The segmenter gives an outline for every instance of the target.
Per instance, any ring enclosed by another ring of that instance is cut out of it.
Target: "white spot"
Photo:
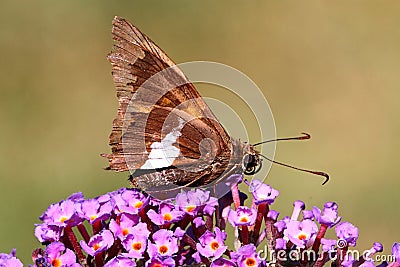
[[[172,145],[177,141],[179,136],[181,136],[181,131],[184,125],[184,121],[181,119],[179,119],[179,125],[176,127],[161,140],[161,142],[155,142],[150,145],[151,149],[148,159],[145,163],[140,169],[153,169],[167,167],[171,166],[176,157],[180,154],[180,149]]]

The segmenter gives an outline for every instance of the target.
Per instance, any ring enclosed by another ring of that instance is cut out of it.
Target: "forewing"
[[[183,73],[164,52],[134,26],[122,18],[115,17],[113,21],[113,37],[116,42],[113,49],[108,58],[112,65],[112,73],[119,103],[117,115],[113,122],[113,128],[110,138],[111,154],[102,154],[110,160],[109,169],[120,171],[186,166],[192,164],[200,159],[209,161],[210,155],[217,156],[223,152],[230,152],[231,148],[230,138],[202,99],[192,83],[190,83]]]

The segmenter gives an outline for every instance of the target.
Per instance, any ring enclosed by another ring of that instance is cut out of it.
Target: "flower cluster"
[[[14,248],[10,254],[0,253],[0,266],[3,267],[21,267],[23,266],[22,262],[18,259],[16,257],[16,251]]]
[[[358,257],[348,254],[349,247],[355,247],[358,236],[358,229],[349,222],[341,222],[341,218],[338,214],[338,205],[333,202],[327,202],[322,209],[315,207],[306,211],[304,201],[294,201],[292,215],[279,218],[279,212],[271,208],[279,192],[261,181],[255,180],[245,184],[249,192],[248,196],[239,190],[237,185],[233,186],[231,191],[220,199],[212,197],[210,192],[197,189],[180,193],[173,199],[161,201],[136,189],[123,189],[103,195],[93,199],[85,199],[81,193],[74,194],[65,200],[50,206],[40,218],[43,223],[36,225],[35,235],[46,248],[34,250],[33,257],[35,266],[75,267],[80,266],[140,266],[157,267],[184,266],[245,267],[266,266],[270,264],[281,266],[322,266],[330,262],[337,266],[375,266],[372,256],[384,249],[380,243],[374,243],[372,248]],[[393,259],[389,267],[400,267],[400,243],[395,243],[392,248]],[[13,251],[10,255],[0,254],[0,267],[5,262],[18,261]],[[334,228],[338,239],[326,239],[325,234],[329,228]]]

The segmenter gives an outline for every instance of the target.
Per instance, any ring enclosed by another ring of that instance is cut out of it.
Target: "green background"
[[[360,227],[359,249],[368,249],[374,240],[383,242],[388,254],[394,241],[400,241],[399,180],[400,116],[400,1],[113,1],[19,1],[3,0],[0,4],[0,119],[1,123],[0,194],[0,251],[8,252],[15,247],[20,258],[27,264],[32,250],[39,245],[33,234],[34,224],[39,222],[37,218],[51,203],[58,201],[77,191],[82,191],[89,198],[127,185],[127,175],[104,171],[107,161],[98,155],[109,151],[108,138],[112,121],[116,113],[117,102],[106,54],[111,50],[111,20],[116,15],[125,17],[147,34],[178,63],[196,60],[206,60],[224,63],[245,72],[263,91],[274,114],[278,136],[283,137],[296,135],[303,130],[313,135],[312,141],[283,143],[277,144],[276,159],[302,167],[328,171],[332,180],[325,186],[321,186],[321,180],[317,177],[273,165],[267,181],[282,192],[274,208],[288,216],[296,199],[304,199],[308,208],[332,200],[339,204],[339,211],[343,218]]]

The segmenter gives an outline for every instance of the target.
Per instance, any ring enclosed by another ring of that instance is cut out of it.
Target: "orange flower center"
[[[97,217],[97,215],[92,215],[91,217],[90,215],[90,220],[95,220]]]
[[[298,237],[299,240],[306,240],[307,238],[306,234],[299,234]]]
[[[62,264],[61,260],[57,258],[53,259],[51,263],[52,265],[52,266],[56,267],[60,267]]]
[[[212,250],[217,250],[219,247],[219,245],[217,241],[214,241],[210,243],[210,246]]]
[[[127,228],[123,228],[125,229],[122,229],[122,235],[125,236],[129,234],[129,230]]]
[[[253,258],[247,258],[245,262],[245,265],[248,266],[255,266],[256,264],[256,260]]]
[[[168,251],[168,247],[164,245],[163,245],[159,247],[159,253],[162,254],[166,254]]]
[[[170,213],[166,213],[163,215],[163,219],[166,221],[171,221],[172,219],[172,215]]]
[[[247,223],[249,221],[247,217],[241,217],[240,220],[240,222],[245,223]]]
[[[163,267],[163,265],[161,264],[157,263],[152,266],[154,267]]]
[[[134,205],[134,207],[138,209],[142,207],[143,206],[143,202],[141,201],[137,201]]]
[[[197,207],[195,206],[187,206],[186,209],[187,212],[191,212]]]
[[[132,244],[132,249],[136,250],[140,250],[142,247],[142,243],[140,242],[136,242]]]
[[[100,248],[100,244],[99,243],[95,243],[92,247],[94,250],[95,251],[96,251]]]

